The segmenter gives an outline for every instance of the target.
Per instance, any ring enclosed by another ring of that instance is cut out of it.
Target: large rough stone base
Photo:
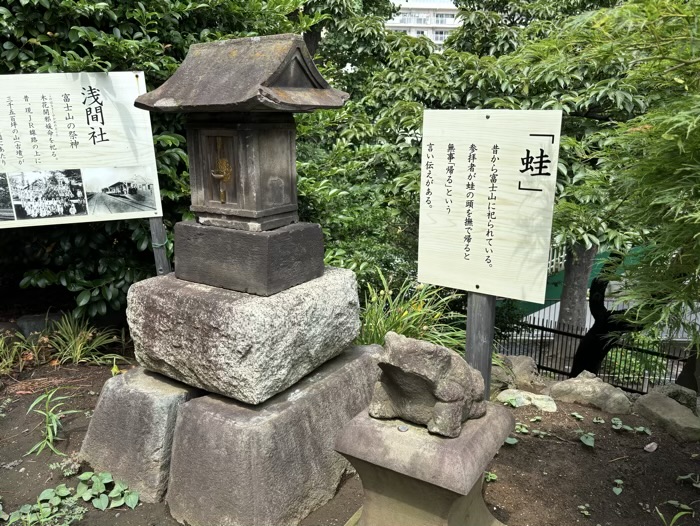
[[[194,526],[295,526],[307,515],[332,498],[348,465],[344,459],[332,450],[335,438],[345,424],[368,404],[377,373],[373,359],[382,351],[380,346],[352,347],[288,390],[256,408],[214,396],[201,397],[181,406],[175,433],[168,493],[166,499],[173,517],[179,522]]]
[[[321,276],[324,270],[323,236],[319,224],[299,223],[264,232],[249,232],[241,230],[198,224],[192,221],[176,223],[174,232],[176,249],[175,258],[175,276],[180,279],[263,296],[268,296]]]
[[[139,368],[112,378],[105,383],[79,454],[97,471],[108,471],[117,479],[125,481],[129,487],[138,491],[142,501],[151,503],[162,501],[167,488],[172,440],[178,406],[198,394],[197,390]]]
[[[287,388],[345,349],[357,335],[360,327],[358,298],[354,273],[343,269],[328,268],[322,277],[268,297],[255,296],[177,279],[172,274],[148,279],[134,284],[129,290],[127,316],[138,362],[147,368],[193,386],[252,404],[258,404]]]
[[[466,421],[459,438],[447,439],[431,435],[424,428],[398,420],[382,421],[374,419],[364,412],[355,417],[343,430],[336,443],[336,450],[348,458],[359,474],[363,485],[364,495],[362,512],[348,523],[360,526],[383,526],[394,524],[405,526],[497,526],[502,524],[489,513],[482,498],[481,489],[484,470],[514,426],[514,419],[505,408],[489,403],[486,415],[482,418]]]

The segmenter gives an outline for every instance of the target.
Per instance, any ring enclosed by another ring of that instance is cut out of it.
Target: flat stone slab
[[[536,394],[516,389],[507,389],[507,390],[500,392],[496,401],[516,407],[520,407],[529,405],[533,405],[542,411],[547,412],[557,412],[557,407],[555,401],[549,396]]]
[[[173,517],[179,522],[194,526],[296,526],[302,519],[334,496],[348,463],[332,449],[335,438],[346,423],[368,404],[378,371],[373,359],[382,351],[380,346],[362,346],[351,348],[291,388],[259,406],[254,407],[217,396],[203,396],[181,406],[175,433],[168,493],[166,499]]]
[[[673,399],[661,393],[651,393],[642,396],[635,402],[634,412],[647,419],[656,425],[660,426],[676,439],[682,442],[692,442],[700,440],[700,418],[694,414],[692,410]]]
[[[321,277],[268,297],[261,297],[181,280],[170,274],[135,283],[129,290],[127,316],[138,362],[145,367],[187,384],[251,404],[258,404],[286,389],[327,361],[342,352],[358,334],[360,326],[359,307],[355,276],[352,271],[328,267]]]
[[[551,386],[549,394],[554,400],[570,403],[578,403],[584,405],[590,405],[612,414],[630,414],[632,405],[624,391],[609,384],[590,372],[584,371],[578,377],[556,383]]]
[[[178,406],[198,394],[196,389],[182,385],[160,375],[138,368],[112,378],[105,383],[79,454],[97,471],[109,471],[114,478],[125,481],[129,487],[138,491],[142,501],[152,503],[161,501],[166,493],[170,463],[170,453]]]

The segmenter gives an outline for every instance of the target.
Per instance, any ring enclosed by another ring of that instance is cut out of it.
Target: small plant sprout
[[[679,476],[677,477],[676,481],[682,484],[690,484],[697,489],[700,489],[700,475],[693,473],[688,473],[690,474]]]
[[[584,417],[580,414],[577,412],[573,412],[569,414],[578,421],[580,421],[584,420]]]
[[[520,434],[529,434],[529,430],[528,426],[522,423],[518,422],[515,426],[515,433]]]
[[[600,424],[604,424],[605,422],[605,420],[603,418],[599,417],[594,417],[592,421],[593,423]]]
[[[504,405],[516,408],[518,407],[517,400],[514,398],[510,398],[503,402]]]
[[[667,504],[673,507],[682,511],[691,512],[689,513],[694,513],[694,509],[690,506],[675,500],[669,500],[662,504]]]
[[[508,445],[514,445],[518,443],[519,441],[517,438],[508,436],[510,437],[508,437],[506,438],[504,443]]]
[[[533,429],[531,433],[533,437],[543,438],[547,436],[550,436],[550,433],[537,429]]]
[[[71,396],[56,396],[61,388],[59,387],[46,392],[35,399],[27,410],[27,415],[31,412],[41,415],[43,417],[42,440],[33,446],[24,456],[34,453],[38,455],[47,447],[56,454],[60,456],[66,456],[53,445],[56,440],[62,440],[57,436],[62,426],[62,418],[69,414],[80,412],[76,410],[66,410],[62,409],[65,403],[64,401],[71,398]],[[42,426],[40,423],[38,427]]]
[[[126,505],[133,510],[139,502],[139,494],[135,491],[129,490],[127,485],[119,481],[115,481],[110,473],[104,472],[95,474],[94,472],[85,472],[78,476],[80,482],[76,489],[76,497],[81,498],[86,502],[90,501],[95,508],[102,511]]]
[[[612,489],[613,493],[618,496],[622,493],[623,489],[624,481],[620,479],[615,479],[614,481],[614,485]]]
[[[579,513],[585,516],[586,517],[590,517],[591,513],[590,506],[589,504],[585,504],[583,505],[579,505],[578,508]]]
[[[487,470],[484,474],[484,482],[489,483],[497,481],[498,477],[495,473],[488,471]]]
[[[588,447],[593,448],[595,447],[595,434],[590,432],[585,432],[581,430],[577,430],[580,434],[579,440]]]
[[[531,417],[530,422],[536,423],[534,422],[541,422],[542,418],[541,416],[536,416],[532,418]]]
[[[670,500],[663,503],[665,504],[669,504],[675,508],[681,510],[671,518],[671,522],[668,522],[665,515],[660,511],[658,507],[654,508],[654,509],[664,525],[665,526],[675,526],[679,520],[687,515],[695,516],[694,510],[686,504],[682,504],[676,500]]]
[[[616,417],[611,419],[612,429],[615,430],[620,430],[630,432],[645,433],[651,436],[651,432],[648,428],[641,426],[634,428],[628,425],[626,425],[618,418]]]

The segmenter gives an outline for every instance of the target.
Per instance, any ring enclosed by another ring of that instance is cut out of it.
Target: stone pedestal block
[[[194,222],[180,222],[175,225],[175,274],[177,278],[197,283],[263,296],[269,296],[321,276],[324,270],[323,258],[324,254],[322,230],[318,224],[299,223],[264,232],[253,232],[198,224]]]
[[[117,479],[125,481],[131,489],[139,490],[141,501],[153,503],[161,501],[166,493],[170,463],[170,453],[178,406],[199,393],[196,389],[182,385],[156,374],[138,368],[112,378],[105,383],[79,454],[97,471],[108,471]]]
[[[377,373],[373,359],[382,351],[380,346],[352,347],[291,388],[259,406],[253,407],[216,396],[203,396],[180,407],[173,448],[169,487],[166,499],[175,520],[192,526],[295,526],[308,514],[332,498],[348,463],[332,449],[335,438],[345,424],[368,404]]]
[[[287,388],[347,347],[360,331],[359,306],[354,273],[348,270],[328,268],[322,277],[268,297],[255,296],[177,279],[172,274],[153,278],[136,283],[129,289],[127,314],[137,360],[147,368],[193,386],[252,404],[258,404]]]
[[[363,485],[364,499],[361,514],[347,523],[362,526],[385,526],[391,524],[406,526],[497,526],[502,524],[490,514],[481,496],[481,487],[485,468],[495,455],[514,426],[514,419],[505,408],[489,403],[486,415],[466,422],[459,437],[450,439],[429,434],[426,428],[397,420],[375,420],[363,411],[345,427],[336,442],[336,450],[348,458],[359,474]]]

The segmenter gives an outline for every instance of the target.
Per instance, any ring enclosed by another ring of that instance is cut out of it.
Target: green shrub
[[[382,272],[377,272],[382,285],[380,290],[368,283],[361,314],[362,324],[360,333],[356,341],[360,344],[383,344],[386,333],[390,331],[412,338],[425,340],[446,347],[463,354],[465,342],[465,315],[450,311],[449,303],[460,296],[440,288],[422,284],[406,279],[397,287],[392,287],[392,283],[386,279]]]
[[[53,325],[50,343],[54,350],[52,356],[61,364],[78,364],[82,363],[100,365],[108,365],[113,364],[117,361],[123,362],[127,360],[123,356],[111,353],[106,355],[103,351],[107,346],[120,342],[116,331],[109,329],[97,329],[89,324],[85,318],[67,315]]]

